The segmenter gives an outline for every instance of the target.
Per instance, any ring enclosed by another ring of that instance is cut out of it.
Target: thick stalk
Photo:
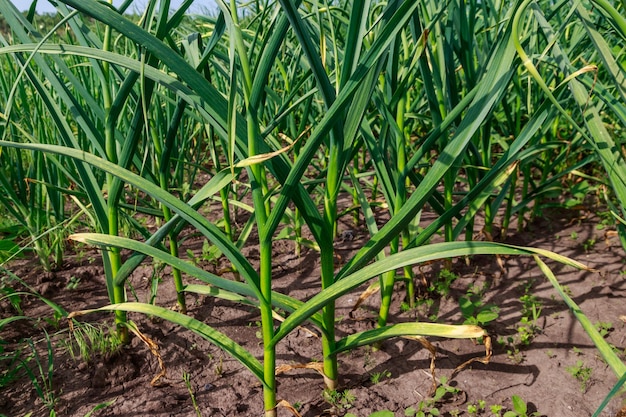
[[[152,129],[152,137],[156,155],[156,166],[159,173],[159,185],[162,190],[167,190],[169,186],[169,166],[162,166],[162,161],[166,162],[170,158],[163,158],[164,150],[156,132]],[[184,290],[184,286],[180,270],[176,268],[172,268],[172,274],[177,295],[177,303],[181,313],[186,314],[187,311]],[[178,247],[177,234],[173,229],[168,235],[169,239],[170,253],[173,257],[178,257],[179,253]],[[165,222],[171,221],[172,215],[171,210],[163,204],[162,209]]]
[[[271,240],[264,236],[260,243],[260,288],[264,299],[260,302],[261,321],[262,329],[264,350],[263,355],[264,378],[265,382],[263,393],[265,412],[265,417],[272,417],[276,416],[276,382],[275,371],[276,363],[275,348],[271,343],[274,333],[274,326],[272,314],[271,299],[271,279],[272,245]],[[263,205],[259,207],[255,202],[256,212],[260,212]],[[263,214],[257,217],[267,217]],[[260,194],[257,190],[256,194]]]
[[[337,197],[341,179],[340,173],[342,164],[342,152],[334,139],[329,147],[326,189],[324,204],[324,222],[331,238],[329,242],[320,243],[321,269],[321,277],[322,291],[334,283],[334,247],[333,243],[337,228]],[[335,341],[335,304],[332,300],[322,310],[324,329],[322,336],[322,346],[324,358],[324,374],[326,386],[330,389],[336,389],[338,382],[338,369],[336,356],[331,356],[330,352],[334,351]]]
[[[491,134],[490,136],[491,125],[488,120],[482,128],[481,148],[482,165],[486,170],[485,172],[491,168]],[[491,206],[491,198],[487,199],[484,207],[485,217],[485,221],[484,232],[488,240],[493,241],[493,224],[495,216]],[[480,171],[477,174],[476,182],[480,181]]]
[[[270,208],[269,203],[264,197],[268,191],[265,170],[261,163],[251,165],[249,170],[255,218],[259,235],[260,254],[259,277],[259,289],[263,298],[259,300],[261,317],[264,351],[264,358],[263,363],[265,384],[263,389],[265,417],[276,417],[276,398],[275,367],[276,363],[275,348],[271,343],[275,331],[272,314],[272,300],[271,296],[272,282],[272,236],[267,233],[266,225]],[[257,109],[250,106],[250,98],[253,81],[249,60],[238,20],[236,0],[230,0],[230,12],[233,23],[235,46],[240,60],[243,79],[244,100],[246,108],[246,116],[248,140],[248,157],[256,156],[260,151],[259,145],[262,141],[257,120]]]
[[[322,347],[324,359],[323,363],[324,375],[324,381],[327,388],[334,391],[338,385],[338,368],[336,356],[332,356],[329,354],[335,350],[335,302],[330,302],[322,309],[322,313],[324,330],[322,333]],[[332,243],[329,246],[320,248],[322,288],[327,288],[333,283],[334,277],[334,251]]]
[[[172,274],[177,295],[177,303],[182,314],[186,314],[187,310],[184,289],[184,284],[182,279],[182,275],[180,270],[176,268],[172,268]],[[168,234],[169,238],[170,254],[177,258],[179,254],[177,237],[176,232],[172,231]],[[165,222],[171,221],[172,215],[170,209],[166,206],[164,206],[163,211]]]
[[[444,177],[444,207],[445,211],[449,210],[453,207],[454,203],[453,198],[453,192],[456,179],[456,176],[454,171],[454,167],[450,167],[446,173]],[[445,226],[444,231],[445,241],[449,242],[454,240],[453,233],[454,228],[452,222],[448,222]]]
[[[378,327],[384,327],[387,323],[388,315],[390,307],[395,279],[395,271],[390,271],[381,275],[380,279],[381,285],[381,304],[378,317]],[[391,251],[396,250],[392,253],[397,253],[398,239],[396,238],[390,243]]]
[[[274,333],[274,327],[271,302],[272,278],[272,246],[271,235],[266,234],[266,228],[268,213],[265,199],[263,182],[265,179],[263,167],[259,164],[255,164],[250,167],[253,204],[255,209],[254,213],[259,233],[260,256],[259,275],[259,288],[263,298],[259,299],[264,350],[264,358],[263,362],[264,372],[264,397],[265,417],[276,417],[276,394],[275,371],[276,361],[275,348],[271,343]],[[248,146],[250,156],[257,155],[258,126],[251,111],[246,114],[248,133]]]
[[[114,134],[115,130],[114,122],[111,117],[112,95],[110,80],[110,70],[108,62],[103,62],[103,76],[102,83],[103,105],[105,116],[105,150],[107,159],[111,162],[117,163],[117,152]],[[114,247],[107,251],[111,266],[111,276],[107,281],[113,283],[113,303],[124,303],[126,300],[126,294],[124,284],[115,284],[115,278],[121,266],[121,256],[120,249]],[[118,214],[119,208],[118,203],[112,194],[107,200],[108,220],[108,233],[113,236],[118,236],[119,232],[119,219]],[[127,321],[127,316],[126,312],[120,311],[115,311],[115,319],[118,336],[123,343],[129,343],[129,337],[128,330],[125,325]],[[105,28],[103,43],[103,50],[108,52],[111,48],[111,26]],[[116,177],[107,173],[106,177],[109,193],[111,190]]]
[[[406,188],[410,183],[409,179],[405,176],[407,160],[407,150],[410,134],[407,130],[405,118],[405,113],[409,102],[406,96],[399,100],[396,117],[396,119],[401,135],[398,142],[397,171],[399,174],[395,208],[398,212],[406,201],[407,193]],[[413,272],[411,266],[405,266],[403,270],[406,283],[406,300],[410,308],[414,306],[415,290]],[[411,239],[410,233],[407,227],[402,233],[402,249],[406,248]],[[405,59],[408,59],[408,52],[407,43],[403,41]]]

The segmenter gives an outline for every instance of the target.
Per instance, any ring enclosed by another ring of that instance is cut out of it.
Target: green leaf
[[[479,312],[476,317],[477,321],[481,324],[487,324],[495,320],[499,317],[498,313],[491,310],[484,310],[480,312]]]
[[[239,296],[247,296],[256,297],[256,291],[244,283],[222,278],[192,264],[145,243],[122,237],[93,233],[80,233],[71,235],[70,239],[90,244],[106,246],[114,246],[142,253],[167,264],[206,283],[211,286],[203,286],[192,284],[186,286],[190,291],[223,298],[242,303],[250,304],[246,299]],[[272,302],[274,306],[290,312],[298,309],[303,303],[288,296],[272,291]],[[312,321],[320,326],[319,315],[312,317]]]
[[[525,416],[527,412],[527,406],[524,400],[519,397],[520,396],[514,395],[512,397],[513,409],[516,411],[518,415]]]
[[[331,356],[346,350],[351,350],[361,346],[368,345],[384,340],[395,337],[410,336],[432,336],[446,338],[452,338],[473,339],[481,337],[485,335],[484,330],[477,326],[471,325],[454,325],[434,323],[400,323],[357,333],[346,337],[340,340],[336,344],[336,350],[331,353]]]
[[[379,411],[371,413],[369,416],[370,417],[394,417],[394,413],[390,411],[386,410],[382,410],[384,411]]]
[[[446,242],[433,244],[406,250],[370,264],[338,281],[311,298],[300,308],[286,319],[278,329],[272,341],[274,345],[308,318],[326,305],[371,279],[383,273],[410,265],[414,265],[432,260],[482,254],[517,255],[540,255],[580,269],[588,269],[585,265],[571,259],[546,250],[508,245],[490,242]]]

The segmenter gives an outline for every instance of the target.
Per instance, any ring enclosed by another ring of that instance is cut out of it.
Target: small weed
[[[71,290],[77,290],[80,283],[81,279],[74,276],[71,276],[67,285],[66,284],[66,289]]]
[[[73,321],[71,327],[70,336],[67,341],[60,342],[73,359],[81,358],[85,362],[89,362],[94,354],[110,357],[117,353],[123,344],[115,332],[106,325],[97,325],[75,321]]]
[[[217,364],[216,364],[214,368],[214,372],[216,376],[221,377],[224,375],[223,362],[223,358],[221,355]]]
[[[539,330],[534,323],[530,322],[528,318],[522,317],[520,324],[517,328],[517,334],[519,338],[519,344],[526,346],[530,345],[535,336],[539,331]]]
[[[573,240],[577,240],[578,238],[578,233],[574,231],[572,231],[570,235],[570,238]]]
[[[197,417],[201,417],[201,413],[196,401],[195,395],[190,380],[190,374],[184,371],[183,370],[182,378],[187,388],[191,398],[192,404],[196,413]]]
[[[486,404],[485,400],[479,400],[477,403],[473,404],[469,404],[467,407],[468,414],[471,416],[478,416],[479,412],[481,412],[485,409],[486,405]]]
[[[494,321],[499,317],[499,307],[490,304],[484,305],[481,299],[468,293],[467,297],[463,296],[459,298],[459,303],[462,314],[465,319],[464,324],[472,324],[485,326]]]
[[[449,295],[451,285],[459,276],[447,269],[442,269],[439,273],[438,277],[435,281],[431,283],[428,289],[429,293],[438,295],[442,297],[445,297]]]
[[[28,346],[32,352],[27,360],[29,362],[34,361],[35,365],[34,370],[27,366],[23,367],[32,383],[38,396],[49,411],[51,416],[56,416],[55,406],[58,399],[53,386],[54,358],[52,344],[49,335],[45,332],[46,350],[46,357],[42,358],[39,354],[36,348],[35,343],[31,338],[27,340]]]
[[[572,349],[572,353],[573,353],[579,356],[584,354],[582,350],[576,347],[573,347]]]
[[[372,373],[370,376],[370,382],[375,385],[381,382],[383,379],[392,377],[391,376],[391,372],[386,370],[383,370],[385,371]]]
[[[591,238],[584,241],[582,245],[583,245],[583,249],[584,249],[586,253],[593,249],[596,243],[596,239],[595,238]]]
[[[571,374],[580,384],[580,388],[583,393],[587,391],[589,385],[592,372],[592,368],[584,366],[584,362],[581,360],[577,360],[576,365],[570,366],[565,368],[567,372]]]
[[[432,298],[421,298],[416,301],[416,305],[415,310],[418,314],[424,317],[428,317],[429,321],[435,322],[438,317],[438,309],[435,305],[435,300]]]
[[[348,390],[341,391],[335,390],[325,389],[323,393],[323,397],[325,401],[329,403],[335,410],[338,414],[342,414],[346,410],[352,408],[356,397]]]
[[[187,254],[192,263],[199,266],[202,262],[213,263],[221,256],[221,252],[215,245],[211,245],[207,240],[205,240],[202,247],[200,256],[196,256],[194,252],[188,249]]]
[[[425,401],[420,401],[416,408],[412,407],[405,409],[404,415],[408,417],[435,417],[440,416],[439,408],[434,407],[430,407],[430,401],[424,400]]]
[[[541,415],[537,412],[534,412],[528,415],[528,408],[526,403],[520,396],[513,395],[512,397],[513,411],[508,411],[504,413],[503,417],[531,417]]]
[[[595,324],[595,329],[599,332],[602,337],[606,337],[613,330],[613,326],[611,322],[604,322],[600,321]]]
[[[490,406],[490,410],[493,416],[498,417],[500,417],[502,414],[503,406],[499,404],[495,404]]]
[[[569,187],[569,192],[571,193],[571,197],[566,200],[564,204],[566,208],[574,208],[579,206],[583,204],[587,195],[596,191],[597,187],[590,185],[587,180],[583,180],[574,184]]]
[[[436,407],[437,403],[443,401],[446,396],[458,394],[460,390],[447,384],[447,378],[443,377],[440,380],[440,384],[437,388],[432,398],[423,400],[418,403],[417,408],[413,407],[406,408],[404,415],[412,417],[427,417],[438,416],[441,414],[438,408]]]
[[[527,293],[520,297],[520,301],[522,302],[522,317],[530,318],[534,324],[540,316],[542,309],[540,299],[536,296]]]
[[[507,356],[514,362],[518,364],[524,361],[524,355],[521,353],[520,348],[531,344],[536,335],[542,331],[538,326],[537,323],[542,311],[542,302],[538,297],[530,293],[535,282],[529,280],[523,287],[524,293],[519,299],[522,304],[522,309],[520,321],[516,329],[516,333],[515,337],[509,336],[506,341],[499,340],[499,343],[507,348]]]
[[[497,343],[506,348],[507,357],[516,364],[520,364],[524,361],[524,357],[523,353],[519,350],[519,345],[512,336],[508,336],[506,340],[500,338]]]

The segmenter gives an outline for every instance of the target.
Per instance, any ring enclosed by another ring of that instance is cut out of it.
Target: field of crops
[[[215,15],[186,15],[191,0],[174,9],[168,0],[148,0],[137,16],[132,0],[118,7],[93,0],[59,0],[56,16],[18,12],[9,0],[0,0],[0,389],[0,415],[206,415],[511,416],[625,415],[626,249],[626,9],[625,1],[373,0],[256,0],[248,3],[218,0]]]

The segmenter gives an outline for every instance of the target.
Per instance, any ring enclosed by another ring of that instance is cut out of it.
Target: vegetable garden
[[[185,388],[185,406],[132,404],[138,415],[366,415],[529,415],[544,408],[526,396],[508,395],[506,404],[473,397],[454,379],[493,366],[494,355],[522,367],[528,350],[555,352],[533,346],[546,330],[547,316],[573,318],[568,331],[586,344],[585,356],[598,358],[604,370],[602,388],[589,403],[589,415],[618,410],[626,376],[624,360],[624,249],[626,245],[626,135],[626,21],[623,2],[594,1],[337,1],[259,0],[248,3],[217,0],[218,12],[204,16],[185,14],[193,0],[172,9],[168,0],[149,0],[139,15],[131,15],[132,0],[118,7],[98,1],[60,0],[54,19],[17,11],[10,1],[0,0],[3,26],[0,36],[0,307],[0,387],[7,395],[0,409],[8,415],[128,415],[116,408],[133,396],[130,387],[98,400],[73,409],[56,383],[63,372],[56,363],[66,359],[89,378],[96,389],[105,386],[114,369],[134,368],[123,387],[140,378],[145,389]],[[411,399],[396,385],[396,402],[358,409],[345,381],[376,387],[394,379],[408,380],[409,371],[422,375],[421,397]],[[172,378],[167,363],[201,350],[196,366],[210,369],[227,386],[242,381],[250,397],[227,399],[214,390],[216,383],[194,381],[191,366]],[[587,361],[568,358],[563,366],[585,393],[593,381]],[[595,300],[616,317],[592,316],[575,292],[604,288]],[[424,354],[414,370],[399,366],[408,345]],[[303,403],[290,385],[295,374],[309,376],[301,391],[316,391]],[[441,367],[441,352],[452,346],[469,351]],[[16,400],[25,385],[35,394],[36,404]],[[346,356],[361,364],[346,374]],[[142,355],[150,371],[132,365]]]

